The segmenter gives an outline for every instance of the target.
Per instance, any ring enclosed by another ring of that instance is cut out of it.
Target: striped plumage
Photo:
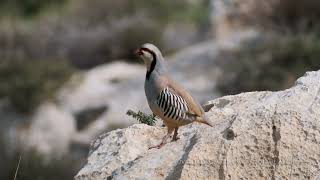
[[[161,143],[155,147],[159,148],[164,145],[166,141],[170,135],[174,130],[173,140],[177,140],[178,128],[181,126],[194,122],[198,122],[206,124],[211,126],[207,121],[207,119],[201,106],[192,97],[188,92],[169,77],[164,64],[164,59],[159,49],[155,46],[151,44],[145,44],[136,51],[137,55],[143,60],[147,68],[146,78],[145,83],[145,91],[147,99],[149,106],[153,113],[162,119],[164,123],[168,128],[168,133],[163,139]]]
[[[164,113],[164,116],[168,118],[174,119],[179,121],[183,120],[187,118],[187,114],[188,108],[187,103],[182,97],[171,92],[168,87],[161,91],[162,92],[158,95],[157,102],[158,105]]]

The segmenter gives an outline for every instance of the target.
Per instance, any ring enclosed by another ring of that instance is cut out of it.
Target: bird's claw
[[[160,144],[155,146],[152,146],[148,148],[149,150],[152,149],[156,148],[159,149],[165,144],[163,143]]]
[[[179,137],[173,137],[171,142],[172,142],[176,141],[180,139]]]

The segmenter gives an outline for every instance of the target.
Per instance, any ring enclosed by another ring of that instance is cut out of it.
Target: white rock
[[[179,129],[180,139],[175,142],[170,142],[160,149],[154,149],[148,150],[149,147],[160,142],[161,138],[165,133],[165,128],[142,125],[134,125],[126,129],[119,129],[100,136],[92,145],[87,164],[80,170],[75,179],[162,179],[300,179],[316,179],[320,177],[320,85],[320,71],[315,72],[309,72],[303,77],[298,79],[295,86],[287,90],[276,92],[250,92],[232,96],[227,96],[208,102],[205,108],[210,109],[207,113],[214,127],[197,124],[192,124]]]
[[[73,136],[76,131],[76,126],[74,118],[68,113],[58,107],[52,103],[44,103],[38,108],[33,117],[31,117],[30,128],[20,132],[20,138],[23,148],[27,150],[30,149],[36,150],[39,153],[45,155],[57,156],[61,156],[69,152],[69,146]]]
[[[83,143],[88,143],[101,132],[106,130],[112,126],[126,126],[133,123],[134,119],[126,118],[126,111],[129,109],[134,109],[147,110],[146,101],[143,97],[144,91],[143,86],[144,72],[145,70],[143,66],[130,64],[123,62],[117,62],[100,66],[89,71],[82,75],[82,82],[74,87],[67,87],[59,94],[59,104],[68,111],[73,114],[86,109],[94,107],[105,106],[107,107],[107,111],[90,124],[83,130],[77,133],[74,138],[77,142],[84,141]]]

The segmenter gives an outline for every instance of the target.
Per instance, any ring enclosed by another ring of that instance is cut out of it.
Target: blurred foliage
[[[128,12],[139,13],[141,10],[146,12],[155,18],[160,20],[165,23],[172,21],[179,21],[194,22],[201,23],[204,21],[208,20],[209,16],[209,0],[203,0],[199,3],[190,4],[183,0],[178,0],[174,1],[170,0],[147,0],[149,1],[143,0],[137,0],[135,1],[129,1],[129,7]]]
[[[154,20],[165,24],[169,22],[175,21],[200,22],[208,19],[209,15],[209,0],[200,0],[197,2],[190,2],[186,0],[178,0],[174,1],[168,0],[126,0],[103,0],[105,1],[97,0],[71,0],[71,7],[75,7],[74,10],[76,16],[81,16],[81,14],[85,14],[89,18],[91,22],[98,22],[102,20],[121,18],[127,16],[138,15],[144,15]],[[92,8],[95,8],[95,11],[92,11]]]
[[[275,3],[273,12],[271,16],[270,17],[273,22],[277,25],[288,30],[293,31],[308,31],[318,25],[317,25],[320,19],[320,1],[316,0],[307,0],[303,1],[299,0],[280,0],[279,2]]]
[[[127,58],[132,59],[136,58],[135,54],[133,52],[144,43],[149,42],[156,44],[157,44],[158,47],[162,47],[161,38],[162,33],[160,27],[156,25],[146,25],[142,26],[137,26],[139,27],[133,26],[127,27],[127,28],[120,32],[118,42],[122,44],[120,46],[119,44],[119,49],[124,47],[125,51],[118,54],[114,54],[114,58]]]
[[[209,0],[203,0],[196,2],[190,2],[186,0],[171,1],[167,0],[160,1],[156,0],[119,0],[115,1],[111,0],[61,0],[57,1],[47,0],[42,1],[36,0],[27,0],[23,3],[7,0],[2,2],[0,1],[0,8],[6,9],[10,12],[15,12],[15,5],[28,9],[28,2],[33,3],[38,6],[32,16],[37,15],[37,18],[27,19],[18,17],[28,16],[22,14],[16,18],[4,16],[0,13],[0,46],[2,50],[0,52],[0,59],[22,59],[27,61],[30,59],[40,59],[44,60],[57,59],[69,59],[74,66],[81,68],[90,68],[97,65],[119,59],[133,59],[133,51],[143,43],[149,42],[155,44],[165,52],[163,33],[170,24],[191,24],[190,27],[198,27],[199,32],[199,36],[203,35],[207,24],[209,24]],[[46,13],[48,8],[54,3],[63,5],[63,8],[55,10],[53,7],[52,13]]]
[[[320,1],[316,0],[308,0],[304,1],[294,0],[271,0],[269,1],[255,1],[250,4],[245,4],[244,6],[250,6],[249,10],[245,12],[240,20],[263,29],[264,34],[261,35],[259,40],[249,44],[243,43],[240,49],[230,55],[225,54],[224,70],[231,76],[222,78],[217,87],[225,94],[236,94],[244,91],[265,90],[277,90],[287,88],[293,85],[296,79],[301,76],[307,71],[317,70],[320,69],[320,28],[319,24],[320,20]]]
[[[59,5],[62,4],[68,0],[0,0],[0,6],[1,14],[4,15],[17,15],[23,17],[28,17],[36,15],[42,11],[42,10],[50,7],[51,6]]]
[[[17,179],[26,180],[57,180],[59,179],[64,180],[73,179],[77,172],[80,168],[81,162],[72,158],[68,156],[62,157],[58,159],[52,159],[48,161],[43,159],[43,157],[33,152],[28,152],[26,153],[17,153],[13,156],[7,156],[1,159],[0,158],[1,162],[5,162],[5,166],[1,167],[0,174],[0,179],[6,180],[10,180],[14,179],[14,175],[18,164],[20,155],[21,155],[21,160],[19,168],[17,174]]]
[[[68,80],[71,75],[73,71],[64,61],[30,61],[6,60],[0,63],[0,98],[8,98],[11,104],[20,112],[27,113],[31,112],[34,108],[47,99],[52,98],[57,90]]]
[[[68,57],[77,67],[86,68],[116,59],[134,59],[133,51],[142,44],[148,42],[155,44],[162,49],[165,54],[166,50],[162,41],[164,31],[168,24],[173,23],[189,23],[197,26],[201,26],[209,22],[209,11],[208,0],[201,0],[202,3],[196,3],[193,5],[185,0],[172,1],[168,0],[134,0],[120,0],[116,1],[108,0],[104,1],[98,0],[75,0],[70,3],[72,20],[71,24],[77,24],[77,20],[81,20],[79,24],[89,26],[86,28],[89,32],[97,26],[105,28],[105,34],[101,34],[99,39],[95,39],[95,42],[89,39],[83,39],[81,43],[77,43],[76,52],[71,52],[72,57]],[[89,55],[81,55],[86,52]],[[93,38],[96,34],[92,33]],[[89,47],[86,45],[92,45]]]
[[[272,30],[270,31],[289,32],[304,32],[312,30],[317,26],[319,27],[320,13],[320,1],[316,0],[307,0],[303,1],[299,0],[271,0],[267,1],[252,1],[252,3],[244,3],[243,6],[247,8],[241,15],[241,20],[255,26],[258,25],[264,29]]]
[[[133,118],[137,119],[138,122],[149,125],[150,126],[154,126],[156,121],[155,116],[156,115],[151,114],[153,115],[148,115],[140,111],[137,112],[137,113],[131,110],[128,110],[127,113],[128,116],[132,116]]]
[[[226,94],[236,94],[244,91],[265,90],[277,90],[287,88],[293,85],[294,81],[301,76],[307,71],[317,70],[320,69],[320,36],[315,34],[299,34],[301,35],[277,36],[264,42],[257,44],[245,46],[233,54],[231,55],[237,59],[232,58],[227,61],[224,68],[231,75],[229,79],[223,77],[224,79],[219,81],[218,88]]]

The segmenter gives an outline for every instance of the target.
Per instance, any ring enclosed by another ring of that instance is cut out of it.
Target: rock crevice
[[[188,158],[188,156],[193,147],[197,142],[197,134],[192,134],[194,135],[190,138],[189,142],[184,149],[184,153],[181,158],[182,159],[178,160],[177,165],[170,171],[168,175],[165,179],[168,180],[180,179],[181,178],[181,174],[184,166]]]

